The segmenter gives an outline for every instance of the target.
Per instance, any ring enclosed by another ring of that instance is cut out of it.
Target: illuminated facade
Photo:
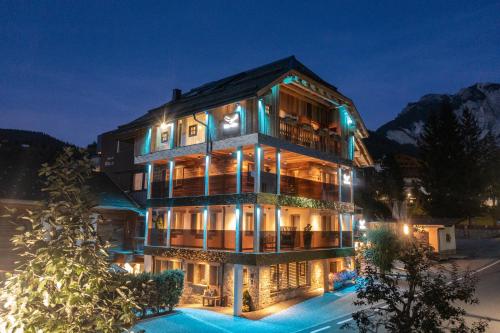
[[[183,269],[187,278],[182,302],[191,303],[214,302],[226,306],[232,306],[236,315],[241,313],[243,291],[248,290],[255,310],[318,288],[331,289],[331,273],[352,268],[353,242],[353,188],[354,168],[371,165],[371,159],[360,139],[367,137],[367,131],[351,100],[339,93],[337,89],[320,78],[292,56],[267,65],[207,84],[183,94],[175,89],[172,101],[131,122],[101,136],[103,170],[111,174],[117,183],[129,181],[136,190],[132,195],[142,194],[146,208],[144,255],[145,270]],[[128,159],[118,153],[124,147],[133,156],[127,168],[121,167],[119,161]]]

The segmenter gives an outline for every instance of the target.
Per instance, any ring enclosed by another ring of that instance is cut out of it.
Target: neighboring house
[[[97,196],[98,204],[94,209],[103,219],[102,223],[97,225],[97,230],[102,239],[111,243],[110,260],[129,271],[139,272],[143,270],[144,214],[140,207],[129,198],[104,174],[96,173],[89,182],[93,193]],[[43,196],[39,192],[36,196],[32,196],[28,199],[18,198],[0,198],[0,254],[0,273],[11,271],[16,267],[15,263],[19,258],[10,239],[16,234],[22,231],[16,228],[22,226],[29,229],[29,223],[18,218],[26,213],[26,210],[32,210],[40,207]],[[16,211],[13,216],[10,210],[15,209]]]
[[[414,217],[404,221],[372,221],[367,223],[369,229],[378,228],[383,226],[388,227],[397,233],[401,237],[413,237],[423,243],[432,247],[433,249],[440,257],[445,258],[456,253],[456,248],[455,225],[458,221],[457,219],[422,217]]]
[[[322,288],[328,292],[330,273],[353,268],[353,194],[352,187],[355,167],[369,166],[373,163],[361,139],[369,135],[352,101],[293,57],[289,57],[272,63],[203,85],[186,93],[174,88],[172,100],[133,121],[101,135],[98,143],[102,170],[132,196],[146,204],[146,241],[144,245],[144,270],[157,272],[167,269],[182,269],[185,273],[184,303],[202,303],[208,292],[226,306],[232,305],[235,316],[240,314],[243,290],[248,290],[255,308],[260,309],[277,302],[299,296],[313,289]]]
[[[40,190],[43,186],[43,179],[37,175],[42,163],[52,163],[66,144],[43,133],[29,131],[0,129],[0,254],[0,275],[15,269],[16,263],[20,258],[14,250],[11,240],[12,236],[22,231],[15,229],[21,226],[29,228],[29,222],[16,218],[29,210],[33,210],[40,206],[46,194]],[[111,241],[111,260],[129,271],[141,271],[143,267],[143,259],[142,254],[144,238],[144,210],[117,187],[108,176],[102,173],[95,173],[89,182],[91,192],[97,196],[98,205],[95,209],[96,213],[101,213],[104,222],[96,227],[103,240]],[[13,216],[7,216],[12,214],[11,209],[17,210]]]

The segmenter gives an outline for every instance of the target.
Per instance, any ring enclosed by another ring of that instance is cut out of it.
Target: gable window
[[[168,143],[170,136],[170,131],[167,129],[165,129],[165,130],[161,132],[161,143]]]
[[[196,124],[194,125],[189,126],[189,137],[193,137],[197,136],[197,132],[198,132],[197,128],[198,126]]]

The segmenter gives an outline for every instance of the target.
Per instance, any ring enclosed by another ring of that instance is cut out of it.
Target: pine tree
[[[126,327],[130,327],[135,322],[134,305],[129,288],[120,286],[111,271],[106,251],[107,247],[99,238],[95,228],[100,218],[92,209],[95,205],[86,183],[91,174],[91,165],[88,158],[79,156],[82,152],[66,147],[52,166],[43,165],[39,174],[47,179],[45,189],[49,197],[39,209],[28,213],[24,218],[31,223],[31,228],[13,239],[14,244],[21,250],[24,261],[11,277],[7,279],[0,293],[0,303],[4,303],[4,307],[0,310],[0,331],[11,332],[61,333],[74,332],[123,332]]]
[[[463,217],[463,212],[461,208],[457,203],[462,200],[462,191],[464,187],[461,183],[464,176],[460,166],[464,160],[464,153],[463,143],[460,136],[460,124],[449,103],[444,103],[438,115],[431,115],[424,127],[422,135],[419,141],[419,149],[421,157],[421,184],[425,190],[423,204],[424,208],[431,216],[440,217]]]
[[[388,154],[383,157],[381,165],[382,170],[380,174],[380,188],[381,194],[386,196],[391,202],[395,201],[400,202],[404,200],[404,182],[401,169],[394,155],[392,154]]]
[[[461,139],[463,143],[463,160],[461,164],[456,166],[461,174],[461,179],[460,183],[463,187],[461,193],[460,201],[457,202],[463,211],[463,215],[467,218],[470,226],[472,217],[480,213],[481,209],[481,204],[485,198],[487,182],[487,173],[489,165],[488,160],[489,160],[488,151],[490,149],[488,139],[484,140],[481,139],[481,130],[474,116],[469,109],[464,109],[461,119],[460,128]]]
[[[485,158],[483,162],[485,170],[484,172],[485,188],[485,200],[491,200],[492,206],[488,209],[493,218],[500,221],[500,149],[494,136],[489,131],[483,139],[483,155]]]

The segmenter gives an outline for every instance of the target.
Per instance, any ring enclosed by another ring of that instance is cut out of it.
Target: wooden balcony
[[[279,137],[292,143],[317,150],[324,152],[340,155],[341,151],[341,143],[340,138],[334,131],[324,128],[316,130],[310,125],[306,123],[298,123],[297,121],[286,118],[279,118]]]

